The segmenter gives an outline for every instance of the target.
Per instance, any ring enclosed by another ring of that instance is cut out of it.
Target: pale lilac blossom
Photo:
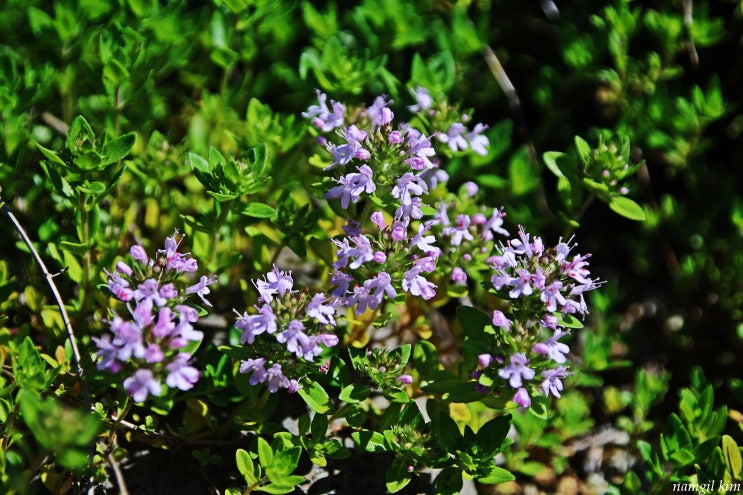
[[[408,108],[411,112],[415,113],[419,112],[423,110],[427,110],[431,108],[433,104],[433,99],[430,93],[424,86],[418,86],[414,89],[409,90],[411,94],[415,98],[416,102],[414,105],[410,105]]]
[[[149,395],[160,396],[162,392],[162,388],[160,383],[154,376],[151,370],[143,368],[137,370],[132,376],[124,380],[123,384],[126,391],[133,399],[135,402],[140,403],[145,401]]]
[[[454,122],[446,133],[438,133],[436,137],[443,143],[447,144],[453,152],[465,150],[468,148],[468,143],[464,136],[466,129],[462,123]]]
[[[301,113],[303,117],[308,118],[312,117],[313,125],[324,132],[328,132],[343,125],[345,108],[342,104],[331,100],[332,112],[327,105],[327,95],[316,89],[318,101],[318,105],[311,105],[306,112]]]
[[[561,393],[563,389],[563,384],[561,380],[573,373],[568,372],[568,367],[560,366],[554,369],[549,369],[542,372],[542,375],[545,379],[541,385],[546,396],[549,396],[550,393],[557,398],[561,398]]]
[[[189,353],[179,353],[166,367],[169,373],[166,378],[166,386],[184,391],[192,389],[199,378],[199,372],[195,367],[188,365],[191,358]]]
[[[499,370],[499,376],[504,379],[508,380],[509,384],[512,388],[519,388],[523,385],[523,380],[530,380],[534,378],[535,374],[534,370],[527,366],[529,361],[523,353],[514,353],[511,356],[509,365]]]
[[[567,359],[565,356],[570,350],[566,344],[559,342],[559,339],[568,334],[559,329],[556,329],[552,337],[543,342],[536,343],[533,348],[533,352],[547,356],[554,361],[559,364],[565,363]]]

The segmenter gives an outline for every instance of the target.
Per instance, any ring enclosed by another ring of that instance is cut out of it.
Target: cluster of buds
[[[216,278],[204,276],[195,284],[184,282],[184,275],[198,271],[197,261],[186,254],[177,251],[183,238],[176,229],[172,236],[167,238],[162,249],[151,259],[141,245],[131,246],[129,255],[133,262],[118,261],[114,272],[106,272],[108,288],[116,299],[125,303],[128,315],[114,314],[108,321],[110,333],[92,338],[98,349],[98,368],[127,375],[123,382],[124,390],[137,402],[144,402],[149,395],[158,396],[163,395],[163,383],[171,389],[190,390],[199,379],[199,371],[190,365],[193,351],[202,340],[204,334],[193,327],[199,317],[199,310],[187,301],[195,294],[205,306],[212,306],[205,297],[210,291],[208,286],[216,282]]]

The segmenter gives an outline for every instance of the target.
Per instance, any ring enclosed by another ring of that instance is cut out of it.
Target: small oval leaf
[[[611,209],[620,215],[631,220],[639,221],[643,221],[647,218],[642,207],[634,201],[623,196],[615,196],[610,199],[609,205]]]

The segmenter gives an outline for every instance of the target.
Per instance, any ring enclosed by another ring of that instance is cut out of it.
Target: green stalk
[[[90,248],[86,248],[83,260],[83,266],[84,274],[83,278],[80,315],[87,313],[87,302],[89,298],[89,291],[91,279],[92,257]],[[79,192],[79,205],[81,220],[81,243],[86,246],[90,243],[90,218],[88,212],[85,195],[83,192]]]
[[[219,231],[226,220],[234,200],[224,203],[220,203],[215,200],[215,206],[218,205],[220,210],[215,222],[210,242],[210,258],[209,265],[211,269],[215,269],[215,264],[217,260],[217,249],[220,238]]]

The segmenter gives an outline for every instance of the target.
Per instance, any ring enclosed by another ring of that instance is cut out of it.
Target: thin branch
[[[485,43],[482,54],[494,77],[504,93],[507,99],[517,125],[521,130],[531,163],[536,166],[540,163],[536,149],[530,133],[522,107],[515,87],[511,81],[497,56],[489,45]],[[555,218],[549,206],[544,192],[543,185],[540,184],[537,191],[537,196],[538,206],[541,211],[550,218]]]
[[[48,284],[51,289],[62,317],[63,321],[71,346],[77,374],[83,385],[83,389],[86,401],[89,405],[90,399],[83,379],[83,369],[81,363],[81,355],[78,348],[76,338],[70,322],[70,320],[60,293],[53,279],[56,275],[49,272],[44,262],[23,227],[10,209],[5,201],[0,196],[0,202],[3,210],[8,216],[34,258]]]
[[[687,44],[690,60],[693,66],[698,67],[699,65],[699,59],[693,38],[692,32],[693,20],[693,5],[692,0],[684,0],[683,7],[683,17],[684,29],[688,38],[687,40]]]
[[[54,129],[58,132],[63,135],[67,135],[69,129],[69,125],[65,122],[59,118],[49,112],[43,112],[41,116],[42,120],[48,125]]]
[[[490,46],[486,44],[483,49],[483,56],[494,77],[506,96],[510,107],[516,119],[518,124],[522,129],[528,150],[533,163],[538,163],[538,159],[535,147],[532,141],[523,112],[520,100],[515,87],[506,73],[501,63]]]
[[[108,463],[113,471],[119,490],[120,495],[129,495],[129,494],[124,477],[119,465],[118,461],[113,457],[113,452],[109,452],[107,456]]]

